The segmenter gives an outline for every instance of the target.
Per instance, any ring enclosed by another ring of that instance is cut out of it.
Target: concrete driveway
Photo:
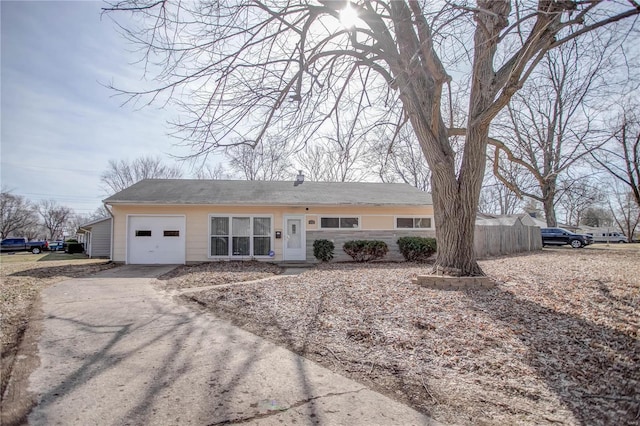
[[[153,280],[172,267],[124,266],[99,273],[92,277],[61,282],[43,292],[43,323],[38,345],[41,365],[30,377],[29,390],[37,395],[37,404],[29,416],[29,423],[35,425],[181,425],[185,424],[208,425],[235,424],[276,425],[338,424],[351,425],[423,425],[436,423],[416,411],[226,322],[175,302],[171,297],[153,286]]]

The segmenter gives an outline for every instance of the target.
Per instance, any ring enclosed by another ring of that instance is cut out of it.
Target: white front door
[[[287,261],[292,260],[306,260],[306,243],[304,221],[304,216],[284,216],[284,241],[283,260]]]

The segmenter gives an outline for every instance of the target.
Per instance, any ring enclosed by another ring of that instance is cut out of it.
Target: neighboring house
[[[112,218],[103,218],[84,224],[78,229],[77,234],[82,235],[82,242],[84,243],[85,253],[91,258],[111,258]]]
[[[432,201],[431,196],[407,184],[306,182],[296,185],[292,182],[201,180],[172,179],[166,180],[149,179],[141,181],[103,201],[111,207],[113,217],[113,261],[134,264],[180,264],[215,260],[255,258],[259,260],[305,262],[315,261],[313,254],[313,242],[317,239],[328,239],[335,243],[335,260],[351,260],[342,250],[343,242],[354,239],[383,239],[389,246],[390,252],[385,259],[402,260],[396,242],[399,237],[408,235],[435,236]]]

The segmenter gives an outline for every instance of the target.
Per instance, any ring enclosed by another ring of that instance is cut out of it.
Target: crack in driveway
[[[368,388],[361,388],[353,391],[328,393],[328,394],[311,397],[294,403],[287,408],[270,410],[265,413],[259,413],[250,417],[235,419],[231,419],[209,424],[208,426],[212,426],[247,423],[252,421],[269,417],[282,413],[294,408],[297,408],[310,402],[316,400],[329,397],[358,393]]]

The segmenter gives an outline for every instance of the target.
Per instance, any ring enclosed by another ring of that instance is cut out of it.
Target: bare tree
[[[196,174],[196,179],[211,180],[219,180],[228,178],[227,173],[224,168],[221,164],[216,164],[215,166],[207,165],[199,169]]]
[[[111,217],[111,213],[106,205],[101,205],[93,212],[87,217],[88,221],[92,221],[104,218],[108,218]]]
[[[291,154],[287,147],[286,141],[274,138],[267,143],[262,143],[255,147],[244,145],[231,146],[226,149],[225,154],[228,160],[228,165],[230,170],[238,174],[245,180],[263,180],[267,181],[284,180],[290,177],[295,173],[291,166],[290,158]]]
[[[55,200],[43,200],[38,203],[36,208],[42,219],[43,225],[48,232],[47,239],[59,239],[63,237],[63,232],[69,220],[72,216],[73,212],[70,208],[59,205]]]
[[[352,182],[366,180],[370,173],[363,161],[367,148],[365,143],[359,140],[360,133],[354,132],[353,125],[343,130],[340,125],[336,125],[334,135],[327,135],[317,139],[314,143],[309,144],[294,157],[296,162],[311,181],[338,182]]]
[[[548,227],[557,226],[556,207],[560,193],[559,179],[580,164],[581,159],[598,148],[603,143],[594,131],[585,100],[594,87],[600,84],[605,70],[602,64],[605,60],[606,47],[602,47],[596,58],[582,55],[584,47],[574,41],[548,53],[539,72],[535,73],[523,90],[512,98],[503,120],[495,127],[503,142],[489,141],[493,146],[493,173],[515,193],[539,200],[543,204]],[[522,186],[505,175],[504,170],[513,167],[513,163],[531,176],[536,185]]]
[[[431,173],[414,133],[408,125],[401,128],[395,138],[387,139],[384,134],[374,136],[373,140],[369,141],[367,164],[370,170],[374,172],[382,182],[404,182],[426,192],[431,190]]]
[[[0,216],[1,220],[0,229],[0,234],[3,239],[9,236],[14,236],[20,233],[23,237],[26,230],[36,227],[38,223],[38,218],[33,205],[27,199],[22,196],[13,194],[7,189],[3,188],[0,194]]]
[[[627,186],[629,190],[633,195],[636,205],[640,208],[640,118],[637,113],[640,109],[640,105],[635,105],[635,107],[624,105],[623,110],[618,119],[607,145],[597,152],[592,153],[592,159],[609,173],[617,180]]]
[[[571,225],[577,226],[582,223],[582,219],[585,212],[591,207],[605,201],[605,196],[597,184],[587,179],[564,179],[559,185],[562,196],[558,198],[558,203],[564,213],[564,223]]]
[[[594,206],[587,208],[584,212],[580,223],[583,225],[595,227],[608,227],[613,225],[614,221],[613,217],[611,213],[610,209],[606,209],[601,207]]]
[[[514,214],[522,209],[523,202],[520,197],[501,182],[497,181],[484,184],[481,191],[478,211],[480,212],[489,214],[506,215]]]
[[[620,183],[613,184],[613,196],[609,198],[609,207],[615,221],[619,229],[623,231],[630,241],[633,239],[637,228],[640,223],[640,206],[636,203],[634,193],[628,190],[628,186]]]
[[[237,2],[213,1],[125,0],[112,3],[106,10],[132,12],[147,18],[135,20],[148,24],[139,28],[122,28],[126,35],[143,46],[148,63],[162,63],[158,87],[141,91],[121,91],[135,100],[150,102],[165,93],[185,110],[189,117],[176,123],[186,139],[192,141],[195,156],[229,144],[257,145],[268,135],[278,135],[285,140],[307,142],[334,117],[344,111],[348,118],[339,122],[358,122],[365,133],[378,126],[410,123],[430,169],[438,247],[434,272],[455,275],[483,275],[475,259],[473,239],[476,213],[484,172],[489,129],[492,121],[518,91],[548,51],[589,32],[640,14],[637,4],[625,2],[540,0],[532,3],[497,0],[480,0],[472,7],[466,1],[434,3],[413,0],[348,2],[342,1]],[[442,111],[444,88],[464,70],[471,70],[466,129],[448,129]],[[463,134],[466,143],[458,161],[449,139],[452,134]],[[358,15],[358,19],[347,21],[348,16]],[[353,13],[340,13],[347,6]]]
[[[165,179],[179,178],[183,175],[179,167],[165,165],[159,157],[143,156],[132,161],[126,160],[110,160],[106,171],[102,173],[101,180],[105,190],[110,195],[118,192],[144,179]]]

